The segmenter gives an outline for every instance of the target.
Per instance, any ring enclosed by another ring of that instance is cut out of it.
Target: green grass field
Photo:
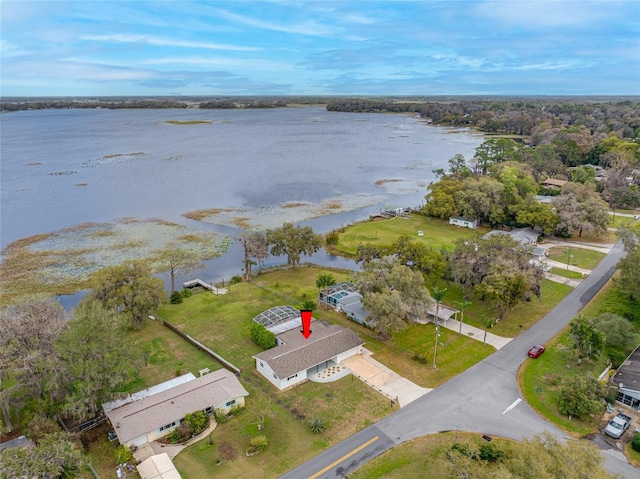
[[[597,251],[582,248],[560,247],[553,247],[548,250],[549,258],[565,264],[569,261],[570,265],[590,270],[594,269],[605,256],[605,254]]]
[[[580,280],[584,278],[584,276],[582,273],[569,270],[562,268],[552,267],[550,271],[553,274],[571,279],[576,279]]]
[[[458,238],[473,238],[491,231],[487,228],[470,229],[449,225],[447,221],[415,214],[408,217],[399,217],[388,219],[363,222],[348,227],[344,232],[340,232],[339,239],[336,247],[337,251],[343,254],[352,255],[356,253],[357,246],[361,243],[369,243],[375,245],[385,245],[393,243],[402,236],[408,236],[414,241],[423,243],[434,249],[439,250],[444,247],[451,249]],[[423,236],[418,236],[418,231],[423,231]]]

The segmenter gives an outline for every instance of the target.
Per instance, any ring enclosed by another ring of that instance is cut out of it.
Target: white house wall
[[[275,386],[280,390],[287,388],[304,381],[307,379],[306,370],[301,371],[294,375],[288,378],[279,378],[270,367],[266,361],[256,359],[256,369]]]
[[[340,363],[344,360],[350,357],[360,353],[362,352],[362,346],[358,346],[354,348],[353,348],[338,355],[334,358],[335,363]]]

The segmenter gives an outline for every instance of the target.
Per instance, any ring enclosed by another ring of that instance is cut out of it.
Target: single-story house
[[[121,444],[127,446],[141,446],[168,434],[179,425],[186,414],[202,410],[212,415],[215,410],[224,413],[235,407],[244,405],[244,399],[248,393],[233,373],[225,369],[221,369],[197,378],[178,381],[168,381],[168,387],[163,387],[164,383],[144,392],[131,400],[103,404],[103,408]]]
[[[362,297],[358,292],[354,284],[350,282],[341,282],[319,291],[318,299],[319,303],[336,309],[337,311],[342,312],[350,319],[360,324],[367,325],[366,319],[369,314],[362,308]]]
[[[486,238],[498,234],[502,234],[510,236],[517,241],[526,246],[529,245],[535,245],[540,235],[541,234],[536,232],[530,228],[526,227],[527,228],[518,228],[508,232],[500,230],[493,230],[482,237]]]
[[[449,218],[449,224],[473,229],[477,228],[478,225],[477,220],[470,220],[460,216],[452,216],[450,217]]]
[[[181,479],[181,476],[167,453],[161,453],[149,457],[136,466],[141,479]]]
[[[617,369],[616,374],[612,377],[611,384],[617,388],[616,401],[626,405],[636,410],[640,410],[640,346],[638,346],[627,358],[623,364]]]
[[[322,321],[313,321],[311,329],[311,334],[308,339],[304,338],[298,327],[277,335],[277,346],[255,355],[256,369],[266,378],[279,389],[283,390],[307,380],[309,375],[332,365],[341,363],[345,359],[361,352],[364,343],[357,334],[348,328]]]
[[[547,188],[552,189],[560,189],[569,181],[552,178],[548,178],[542,182],[542,185]]]

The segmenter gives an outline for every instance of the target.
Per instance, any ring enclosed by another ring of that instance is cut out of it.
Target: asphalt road
[[[533,343],[545,344],[558,334],[569,322],[595,295],[615,272],[617,262],[625,255],[621,243],[617,243],[611,251],[581,284],[577,287],[543,318],[497,352],[451,380],[373,425],[359,432],[284,475],[281,479],[341,479],[370,460],[395,446],[419,437],[440,432],[458,430],[521,440],[546,431],[564,439],[570,439],[567,435],[533,411],[523,399],[516,380],[517,372],[522,362],[527,359],[527,351]],[[640,477],[639,471],[614,455],[604,453],[606,469],[634,479]]]

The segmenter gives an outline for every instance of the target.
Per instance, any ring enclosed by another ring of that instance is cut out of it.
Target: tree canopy
[[[160,278],[152,277],[150,265],[143,261],[131,261],[121,265],[105,268],[97,272],[92,278],[92,289],[91,296],[102,303],[108,309],[112,309],[121,313],[128,317],[134,329],[139,329],[146,318],[157,310],[158,306],[167,302],[167,296],[164,290],[164,284]]]
[[[311,255],[317,252],[322,246],[322,239],[321,235],[315,234],[313,230],[310,226],[301,226],[290,223],[285,223],[282,227],[274,229],[268,230],[266,234],[267,243],[270,247],[270,253],[275,256],[286,255],[288,264],[294,267],[300,262],[300,255]]]

